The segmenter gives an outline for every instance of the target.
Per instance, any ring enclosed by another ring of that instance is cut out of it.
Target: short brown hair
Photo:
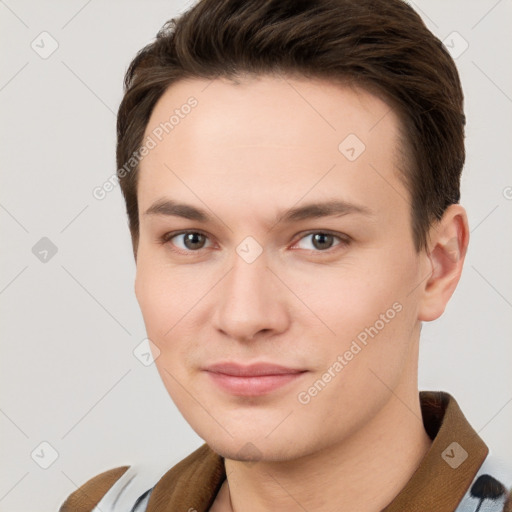
[[[446,208],[460,200],[460,177],[465,159],[463,93],[455,64],[440,40],[429,31],[417,13],[403,0],[201,0],[185,13],[168,21],[158,33],[155,41],[143,48],[132,61],[125,75],[125,94],[119,108],[117,122],[117,161],[118,177],[125,200],[134,250],[136,255],[139,233],[137,194],[138,162],[131,157],[141,145],[147,124],[155,104],[170,85],[184,78],[235,78],[244,74],[264,75],[274,73],[349,82],[386,98],[401,118],[408,164],[402,170],[403,180],[410,193],[412,234],[418,251],[426,247],[428,231],[432,223],[441,218]]]

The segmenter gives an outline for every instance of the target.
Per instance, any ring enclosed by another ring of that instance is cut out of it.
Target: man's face
[[[149,337],[161,352],[155,362],[168,392],[189,424],[216,452],[233,459],[260,457],[270,460],[285,460],[312,453],[342,441],[376,418],[393,393],[416,392],[415,372],[419,329],[420,285],[429,269],[426,256],[415,252],[412,236],[409,196],[398,175],[398,118],[386,103],[370,94],[326,82],[259,77],[235,85],[225,80],[180,82],[167,89],[152,113],[144,138],[150,136],[158,143],[141,162],[138,189],[140,236],[137,255],[136,293]],[[220,363],[236,363],[243,366],[263,362],[301,371],[284,377],[226,377],[205,369]],[[332,202],[344,203],[343,208],[327,216],[311,216],[312,208],[286,219],[287,210]],[[186,218],[191,209],[169,207],[169,200],[204,212],[204,218]],[[175,113],[171,128],[162,134],[162,125]],[[198,102],[192,109],[182,107],[192,95]]]

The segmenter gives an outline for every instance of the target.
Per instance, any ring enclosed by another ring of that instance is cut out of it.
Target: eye
[[[326,252],[333,247],[340,245],[345,246],[349,244],[349,240],[347,236],[337,235],[329,232],[319,231],[308,233],[301,238],[294,247],[307,250],[312,250],[318,252]],[[302,242],[309,239],[311,241],[300,246]]]
[[[293,247],[316,252],[327,252],[334,247],[339,246],[343,247],[348,245],[350,241],[349,237],[345,235],[331,233],[326,231],[316,231],[304,234]],[[207,235],[199,231],[186,231],[165,234],[162,238],[162,244],[170,244],[176,252],[187,253],[197,252],[210,246],[211,244]]]
[[[205,247],[206,242],[208,241],[208,237],[203,233],[196,231],[187,231],[185,232],[165,234],[162,240],[165,243],[170,243],[182,252],[197,252]]]

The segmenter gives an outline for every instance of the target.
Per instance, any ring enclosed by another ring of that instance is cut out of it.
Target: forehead
[[[175,113],[180,117],[172,121],[173,127],[169,132],[170,138],[178,138],[183,129],[183,121],[189,114],[179,112],[186,109],[194,119],[194,126],[204,137],[214,135],[220,140],[227,130],[236,132],[238,143],[243,137],[249,145],[272,142],[286,144],[299,142],[299,138],[305,138],[315,143],[314,132],[319,131],[335,143],[347,128],[359,132],[360,138],[368,138],[369,133],[380,123],[385,131],[392,127],[397,129],[399,122],[394,111],[385,100],[357,86],[333,82],[323,79],[311,79],[281,76],[260,75],[238,79],[234,81],[222,77],[214,80],[196,79],[184,79],[170,86],[156,104],[146,129],[146,135],[159,125],[168,122]],[[192,96],[198,104],[192,110],[185,106]],[[214,118],[217,125],[211,124]],[[281,126],[287,130],[281,131]],[[224,128],[224,132],[217,128]]]
[[[397,193],[406,196],[397,172],[398,154],[399,119],[388,103],[363,89],[344,86],[327,81],[267,76],[239,80],[237,84],[226,79],[204,80],[184,80],[170,86],[156,104],[147,126],[144,139],[153,138],[156,145],[140,163],[139,188],[138,193],[141,212],[165,193],[181,195],[180,199],[218,195],[248,208],[250,203],[293,203],[306,193],[310,199],[330,195],[337,189],[341,198],[365,204],[374,196],[396,199]]]

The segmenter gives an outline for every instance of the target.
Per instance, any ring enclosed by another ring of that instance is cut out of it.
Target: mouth
[[[236,363],[226,362],[213,365],[203,369],[214,383],[214,384],[224,391],[237,396],[261,396],[272,392],[301,377],[307,370],[286,367],[268,363],[256,363],[248,365],[243,365]]]

